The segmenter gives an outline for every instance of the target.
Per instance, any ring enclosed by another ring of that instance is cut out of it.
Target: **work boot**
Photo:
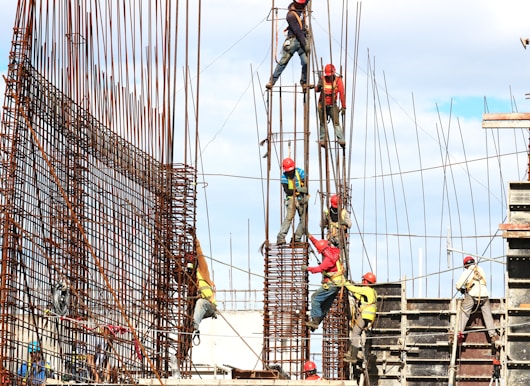
[[[320,147],[325,148],[326,148],[326,141],[324,140],[319,140],[319,143]]]
[[[306,322],[306,326],[308,326],[312,332],[316,330],[322,320],[321,318],[311,318],[310,320]]]
[[[351,363],[356,363],[363,360],[362,352],[359,351],[359,348],[352,345],[351,347],[350,345],[350,350],[345,354],[344,359],[343,357],[344,362]]]
[[[286,243],[285,239],[282,239],[278,238],[277,241],[277,245],[282,245]]]
[[[271,90],[273,86],[272,82],[269,81],[265,86],[267,90]]]
[[[344,149],[346,144],[344,139],[339,139],[338,142],[340,146]]]

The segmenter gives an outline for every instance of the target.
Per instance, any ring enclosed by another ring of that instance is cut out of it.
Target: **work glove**
[[[345,111],[346,109],[347,108],[343,107],[340,109],[340,113],[343,117],[345,115]]]
[[[297,190],[299,193],[306,194],[308,190],[307,191],[307,187],[300,187],[302,188],[298,188]]]
[[[307,271],[308,269],[309,268],[305,265],[302,265],[301,268],[302,271]]]
[[[309,55],[310,55],[311,48],[309,43],[306,43],[305,47],[304,48],[306,54]]]

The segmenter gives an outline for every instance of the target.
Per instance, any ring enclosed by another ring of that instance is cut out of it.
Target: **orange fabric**
[[[204,280],[214,289],[215,285],[210,276],[208,265],[204,256],[200,243],[198,239],[195,240],[197,255],[197,265],[198,263],[197,269],[201,276],[203,280]]]

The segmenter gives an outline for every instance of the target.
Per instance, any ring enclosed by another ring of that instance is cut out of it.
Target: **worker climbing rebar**
[[[303,88],[307,85],[307,71],[308,59],[310,52],[310,43],[305,25],[304,9],[310,0],[295,0],[289,5],[286,19],[288,26],[286,30],[287,36],[283,44],[282,55],[269,81],[265,87],[270,90],[277,81],[291,59],[296,52],[299,55],[301,64],[301,75],[300,82]]]
[[[319,81],[314,91],[320,92],[318,103],[318,112],[320,124],[319,128],[319,145],[326,148],[327,140],[327,123],[330,117],[333,123],[336,139],[340,146],[344,148],[346,143],[343,130],[339,121],[339,112],[344,117],[346,106],[345,92],[342,77],[336,74],[336,70],[334,64],[327,64],[324,69],[323,76],[319,76]],[[337,99],[340,95],[340,111],[337,103]]]

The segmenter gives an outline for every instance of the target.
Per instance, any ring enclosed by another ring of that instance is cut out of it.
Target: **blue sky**
[[[495,250],[490,246],[489,239],[503,220],[506,205],[501,180],[510,181],[526,178],[526,155],[503,157],[501,168],[495,169],[495,160],[485,161],[496,152],[509,153],[526,149],[526,136],[508,131],[487,134],[480,126],[486,98],[490,112],[529,111],[525,94],[530,89],[530,50],[524,50],[518,38],[530,36],[530,3],[518,1],[412,1],[373,0],[361,2],[361,10],[356,105],[352,105],[351,88],[348,93],[349,112],[355,111],[355,117],[349,116],[346,131],[353,134],[351,165],[352,206],[356,223],[352,229],[351,264],[355,280],[371,266],[383,281],[419,275],[419,256],[424,254],[423,272],[432,274],[426,280],[414,282],[416,296],[421,288],[429,296],[452,296],[452,272],[439,276],[438,271],[454,268],[463,255],[454,253],[449,268],[446,260],[446,241],[440,237],[451,233],[455,249],[495,257],[503,241],[497,237]],[[270,73],[270,2],[259,0],[229,0],[221,2],[203,2],[200,140],[202,151],[199,169],[206,184],[199,187],[198,216],[198,235],[205,250],[214,257],[213,270],[218,289],[245,288],[262,289],[263,262],[258,248],[265,238],[263,160],[259,142],[266,136],[266,115],[262,91]],[[341,9],[335,5],[328,11],[326,2],[314,0],[312,21],[317,61],[328,62],[331,50],[336,65],[341,57],[349,87],[353,84],[353,47],[356,3],[349,2],[349,46],[341,54],[340,35]],[[0,24],[4,38],[0,43],[0,73],[6,72],[16,1],[4,1]],[[280,220],[281,193],[273,181],[269,235],[274,241]],[[318,165],[316,144],[311,149],[310,172],[310,192],[314,200],[318,195]],[[502,265],[493,263],[483,267],[495,282],[492,286],[498,296],[503,294]],[[282,76],[283,84],[298,82],[300,61],[295,56]],[[317,234],[320,208],[317,200],[310,203],[310,232]],[[274,154],[272,176],[278,179],[281,154]],[[311,128],[316,129],[316,116],[312,111]],[[229,263],[239,267],[241,271],[227,269]],[[331,40],[328,34],[328,21],[331,25]],[[375,96],[379,98],[382,108],[378,108]],[[396,176],[383,179],[382,174]]]

